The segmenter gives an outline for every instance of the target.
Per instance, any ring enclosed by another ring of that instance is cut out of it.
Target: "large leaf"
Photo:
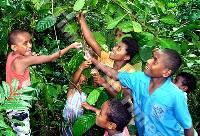
[[[178,44],[174,41],[170,39],[163,38],[159,38],[159,41],[161,48],[167,48],[175,50],[180,53],[181,53],[181,49],[179,44]]]
[[[48,28],[53,27],[51,26],[55,25],[57,18],[52,16],[48,16],[44,18],[37,23],[36,30],[39,32],[41,32],[47,29]]]
[[[74,5],[73,10],[78,11],[80,11],[83,7],[85,3],[85,0],[77,0]]]
[[[174,25],[179,24],[174,15],[168,15],[160,19],[160,21],[167,24]]]
[[[123,32],[127,33],[133,31],[134,31],[133,26],[133,25],[132,21],[124,21],[120,23],[119,23],[117,27]]]
[[[61,7],[56,7],[54,10],[54,11],[53,15],[57,17],[58,16],[59,16],[66,11]]]
[[[84,59],[83,54],[76,53],[71,59],[68,64],[68,68],[65,70],[67,70],[73,73],[78,67],[82,62]]]
[[[96,89],[94,89],[89,95],[87,98],[87,103],[91,104],[89,105],[94,105],[97,101],[100,95],[100,92]]]
[[[113,20],[109,20],[107,27],[107,29],[112,29],[117,26],[117,25],[127,14],[124,15],[119,17],[118,17]]]
[[[132,25],[133,25],[134,32],[142,32],[142,28],[140,24],[138,22],[132,21]]]
[[[75,122],[73,126],[73,130],[71,131],[73,131],[73,135],[76,136],[81,136],[92,127],[95,123],[95,114],[86,114],[78,118],[76,122]]]
[[[73,22],[73,23],[68,24],[70,23],[68,23],[65,25],[64,32],[66,32],[70,34],[70,35],[77,34],[77,31],[79,27],[78,27],[77,23]]]
[[[139,53],[142,60],[142,61],[147,62],[147,60],[151,58],[152,54],[152,48],[151,48],[147,46],[148,47],[145,46],[141,48]]]

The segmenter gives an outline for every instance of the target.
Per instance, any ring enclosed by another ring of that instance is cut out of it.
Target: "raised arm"
[[[107,66],[105,66],[105,65],[94,58],[90,58],[91,62],[96,66],[96,69],[98,69],[102,71],[108,76],[115,80],[118,80],[117,74],[118,76],[118,71],[115,70]]]
[[[85,18],[83,14],[79,14],[78,16],[78,20],[82,31],[84,37],[87,43],[93,50],[98,56],[101,56],[101,50],[100,46],[96,41],[92,33],[89,29],[86,22]]]
[[[55,60],[60,57],[66,53],[71,49],[74,48],[78,48],[80,47],[80,43],[74,43],[65,48],[57,52],[50,55],[46,55],[34,56],[30,56],[18,58],[14,61],[14,68],[15,72],[20,73],[18,74],[23,74],[24,70],[31,65],[38,64],[40,64],[48,62]]]
[[[72,81],[74,84],[77,84],[80,78],[81,74],[83,71],[85,69],[89,67],[91,63],[91,61],[84,61],[79,67],[78,69],[74,74]]]

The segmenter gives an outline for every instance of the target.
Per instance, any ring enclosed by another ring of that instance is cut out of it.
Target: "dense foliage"
[[[41,54],[49,54],[75,41],[80,41],[84,43],[79,26],[76,21],[76,14],[81,11],[86,12],[86,19],[97,40],[104,50],[110,50],[115,43],[114,36],[114,29],[118,28],[127,34],[124,36],[132,36],[139,41],[140,49],[140,53],[131,61],[134,63],[141,61],[145,64],[146,60],[151,57],[152,49],[156,47],[163,48],[171,48],[179,52],[184,59],[184,64],[180,70],[183,70],[194,74],[199,81],[200,73],[200,36],[200,1],[198,0],[109,0],[47,0],[3,0],[0,4],[0,50],[1,56],[0,64],[2,72],[0,75],[0,80],[5,80],[5,62],[7,53],[10,51],[7,42],[7,37],[9,32],[14,29],[23,29],[27,30],[33,34],[33,50]],[[83,57],[82,52],[72,51],[55,62],[36,66],[32,66],[31,70],[32,86],[38,89],[38,99],[33,105],[31,112],[31,126],[33,135],[58,135],[62,124],[62,111],[66,96],[66,92],[73,73],[82,61]],[[92,87],[91,76],[88,69],[84,73],[90,79],[89,86],[84,86],[82,90],[85,90],[86,94],[91,94],[93,99],[87,100],[99,107],[109,96],[100,88],[96,89]],[[200,128],[200,102],[200,88],[198,87],[194,93],[189,96],[189,108],[193,117],[194,127]],[[74,129],[75,133],[82,134],[76,131],[86,132],[90,135],[94,130],[96,135],[101,135],[97,131],[95,127],[89,131],[87,131],[94,123],[93,115],[89,112],[76,122]],[[81,127],[81,123],[86,123],[86,125]],[[90,119],[90,123],[87,123],[87,119]]]

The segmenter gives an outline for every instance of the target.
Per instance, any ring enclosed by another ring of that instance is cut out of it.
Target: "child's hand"
[[[84,55],[85,60],[91,60],[92,58],[91,53],[90,55],[89,51],[85,51],[85,57]]]
[[[81,11],[81,13],[78,13],[76,16],[79,23],[82,23],[80,22],[84,19],[84,15]]]
[[[79,68],[83,70],[89,67],[92,63],[90,60],[87,60],[83,62],[79,67]]]
[[[82,47],[82,43],[74,42],[76,43],[74,43],[68,46],[71,48],[74,48],[78,49]]]
[[[93,75],[99,75],[99,73],[97,69],[96,70],[95,68],[91,69],[91,73],[90,71],[91,75],[95,76]]]
[[[86,102],[84,102],[80,105],[83,107],[88,110],[92,110],[93,106],[90,105]]]
[[[94,81],[96,83],[100,85],[101,85],[106,82],[105,81],[105,80],[101,75],[97,74],[95,75],[93,75]]]

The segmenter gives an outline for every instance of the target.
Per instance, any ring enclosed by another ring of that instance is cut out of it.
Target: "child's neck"
[[[167,78],[162,77],[160,78],[151,78],[150,84],[149,87],[149,94],[151,94],[164,83],[167,79]]]
[[[127,63],[124,59],[124,61],[114,61],[113,68],[113,69],[118,70],[119,70]]]

